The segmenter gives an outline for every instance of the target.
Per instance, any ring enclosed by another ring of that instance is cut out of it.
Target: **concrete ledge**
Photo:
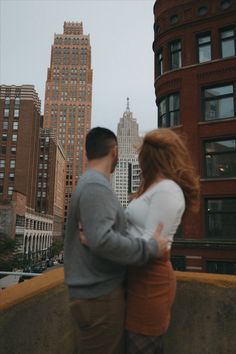
[[[78,333],[69,311],[69,304],[67,290],[64,284],[64,274],[63,269],[57,269],[41,276],[24,282],[5,290],[0,293],[0,326],[1,330],[0,341],[0,352],[6,354],[76,354]],[[165,337],[165,354],[235,354],[236,342],[235,330],[236,326],[236,276],[215,275],[200,273],[176,272],[178,282],[176,299],[173,310],[170,328]]]
[[[64,269],[60,268],[47,273],[27,281],[23,282],[12,287],[10,287],[1,292],[0,293],[0,310],[6,309],[10,307],[18,304],[26,300],[58,286],[59,285],[64,283]]]
[[[77,330],[69,311],[69,304],[67,290],[64,284],[64,273],[63,268],[50,272],[38,277],[24,282],[0,292],[0,332],[0,353],[7,354],[77,354]]]
[[[236,276],[221,274],[198,273],[195,272],[176,272],[177,281],[180,282],[202,283],[204,283],[209,285],[213,285],[217,287],[230,288],[236,288]]]
[[[176,272],[178,281],[176,299],[173,307],[171,323],[169,330],[165,337],[165,354],[236,354],[236,338],[235,334],[236,322],[236,276],[218,275],[200,273]]]

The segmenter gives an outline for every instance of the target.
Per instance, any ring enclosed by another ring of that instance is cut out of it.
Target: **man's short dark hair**
[[[108,129],[100,127],[96,127],[96,128],[91,129],[88,133],[86,137],[86,152],[88,160],[98,159],[107,156],[114,145],[117,144],[117,138],[115,134],[111,131]]]

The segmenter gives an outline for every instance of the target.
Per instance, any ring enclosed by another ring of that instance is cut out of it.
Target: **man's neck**
[[[107,163],[106,161],[100,160],[93,160],[88,162],[88,168],[91,169],[95,170],[100,173],[104,175],[109,181],[110,177],[110,167]]]

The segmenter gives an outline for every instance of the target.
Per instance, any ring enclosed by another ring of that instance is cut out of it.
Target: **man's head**
[[[86,153],[88,161],[97,160],[105,158],[111,158],[112,161],[111,172],[113,172],[117,163],[118,159],[117,144],[117,137],[113,132],[108,129],[100,127],[97,127],[90,130],[86,137]]]

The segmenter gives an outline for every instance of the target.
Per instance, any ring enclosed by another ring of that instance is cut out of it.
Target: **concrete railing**
[[[64,277],[63,269],[58,269],[0,292],[0,354],[77,354],[77,330],[70,315],[68,305],[68,294],[63,282]],[[212,275],[200,273],[185,273],[177,272],[178,287],[176,300],[174,305],[170,329],[165,337],[165,354],[236,354],[236,276]]]

